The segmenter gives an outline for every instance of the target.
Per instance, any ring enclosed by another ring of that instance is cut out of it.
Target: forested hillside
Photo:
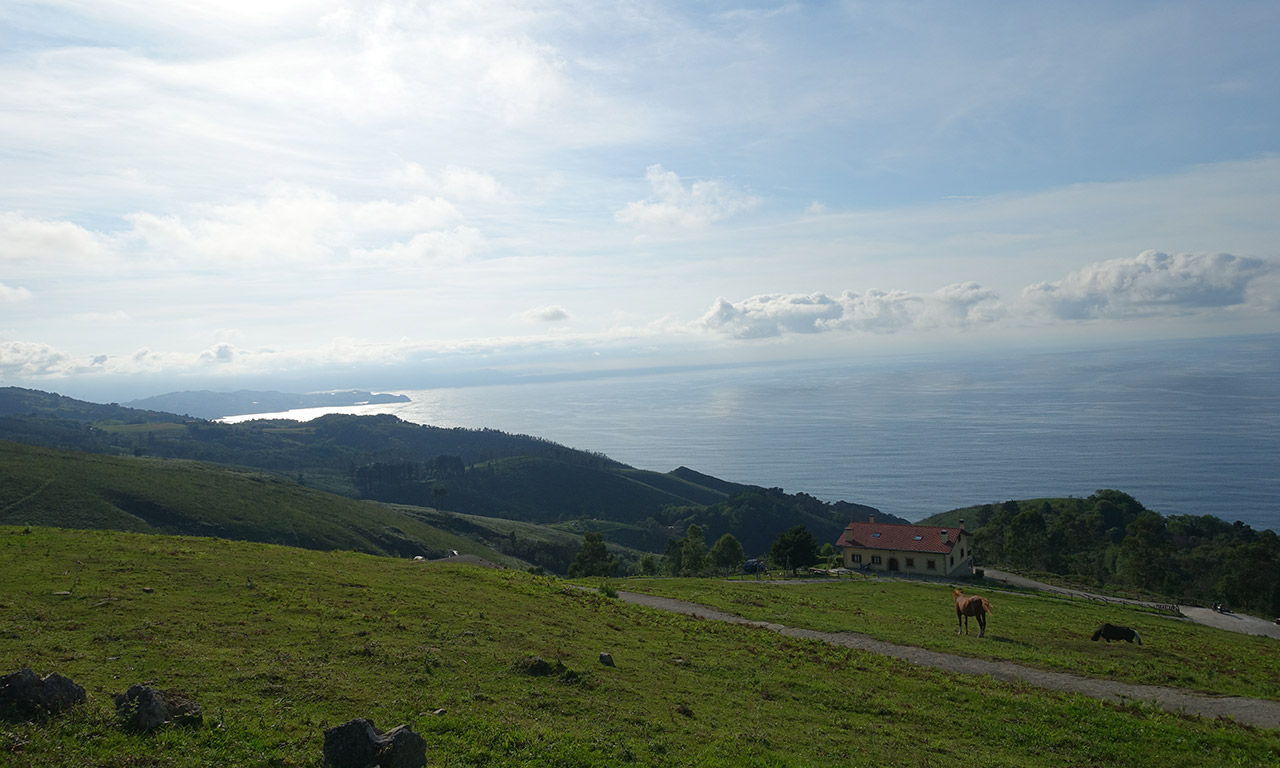
[[[1229,523],[1210,515],[1161,516],[1124,492],[1102,489],[1087,498],[1061,498],[1014,501],[954,510],[921,522],[956,526],[961,518],[975,535],[975,556],[979,564],[1025,571],[1042,571],[1090,585],[1129,588],[1183,602],[1223,602],[1235,609],[1280,616],[1280,538],[1271,530],[1256,531],[1241,522]]]
[[[728,482],[682,467],[667,473],[629,467],[602,454],[572,449],[543,439],[485,429],[442,428],[412,424],[389,415],[327,415],[311,421],[267,420],[225,424],[158,412],[94,404],[32,390],[0,388],[0,438],[59,449],[118,455],[195,460],[266,470],[306,486],[352,497],[542,524],[577,522],[603,532],[611,542],[662,553],[668,538],[681,536],[688,526],[697,523],[710,535],[735,534],[749,553],[764,553],[776,536],[796,525],[806,525],[820,541],[833,541],[848,522],[878,513],[874,508],[845,502],[830,504],[806,495]]]

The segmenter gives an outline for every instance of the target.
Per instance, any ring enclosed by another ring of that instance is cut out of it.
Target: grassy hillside
[[[831,539],[851,520],[877,511],[869,507],[847,503],[827,504],[809,496],[722,481],[683,467],[668,473],[632,468],[601,454],[577,450],[538,438],[484,429],[441,428],[408,423],[389,415],[358,416],[333,414],[303,423],[283,419],[224,424],[110,405],[99,405],[32,390],[0,387],[0,438],[41,446],[115,455],[147,456],[221,463],[269,471],[318,489],[359,498],[543,523],[584,519],[611,521],[607,529],[623,536],[614,542],[662,552],[668,527],[680,532],[695,521],[711,534],[733,532],[751,552],[765,551],[777,534],[797,524],[813,525],[822,540]]]
[[[86,686],[90,699],[84,710],[40,724],[0,724],[0,764],[36,766],[319,766],[324,728],[363,716],[385,728],[407,722],[426,737],[430,766],[808,766],[825,763],[874,766],[1127,766],[1280,765],[1280,734],[1219,723],[929,670],[857,651],[632,606],[530,574],[198,538],[0,527],[0,616],[0,670],[59,671]],[[113,726],[109,696],[141,681],[185,692],[204,706],[206,725],[137,737]],[[534,678],[521,670],[532,655],[563,664],[563,673]],[[601,651],[612,653],[616,667],[597,662]]]
[[[312,549],[357,550],[380,555],[441,557],[450,549],[470,552],[502,562],[509,560],[500,553],[386,507],[305,488],[267,473],[188,461],[108,456],[46,449],[0,441],[0,523],[45,525],[74,528],[102,528],[151,533],[178,533],[285,544]]]
[[[960,655],[1009,661],[1028,666],[1138,684],[1163,685],[1208,693],[1280,700],[1280,657],[1275,639],[1220,631],[1152,611],[1044,594],[1030,594],[964,585],[965,594],[980,594],[989,598],[995,613],[988,618],[987,638],[978,639],[976,622],[971,621],[970,635],[958,635],[951,585],[866,578],[801,584],[758,582],[754,580],[709,584],[691,579],[637,579],[626,582],[627,589],[695,601],[752,619],[824,631],[852,631],[890,642]],[[1133,627],[1142,635],[1144,645],[1093,643],[1090,634],[1103,622]]]

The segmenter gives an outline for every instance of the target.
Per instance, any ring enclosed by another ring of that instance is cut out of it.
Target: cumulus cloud
[[[236,350],[234,346],[228,343],[219,343],[208,349],[200,353],[199,358],[202,363],[211,364],[224,364],[233,362],[236,357]]]
[[[7,380],[18,378],[40,378],[75,373],[80,368],[70,355],[45,344],[16,341],[0,342],[0,378]]]
[[[359,202],[341,199],[325,191],[297,185],[274,184],[263,197],[225,205],[203,207],[186,216],[156,216],[146,212],[129,215],[134,235],[151,252],[206,262],[287,262],[329,258],[369,238],[443,228],[458,224],[463,218],[453,205],[442,198],[421,196],[402,202],[383,200]]]
[[[702,327],[737,338],[763,338],[795,333],[815,333],[838,330],[889,333],[907,329],[947,326],[955,327],[990,322],[1001,314],[994,304],[998,296],[974,283],[952,285],[926,295],[897,290],[891,291],[871,290],[861,293],[846,290],[837,298],[821,293],[759,295],[734,304],[720,297],[698,322]]]
[[[823,294],[762,294],[734,303],[720,297],[697,323],[700,327],[737,338],[766,338],[788,334],[833,331],[857,331],[875,333],[1012,324],[1185,315],[1243,308],[1266,312],[1280,310],[1280,265],[1273,261],[1227,254],[1180,254],[1175,256],[1148,250],[1135,257],[1092,264],[1057,281],[1039,283],[1025,288],[1012,304],[1002,303],[999,295],[973,282],[957,283],[926,294],[894,290],[846,291],[836,298]]]
[[[760,199],[719,181],[698,181],[686,186],[677,174],[656,164],[648,167],[646,176],[652,193],[649,199],[629,203],[615,214],[615,220],[623,224],[646,227],[700,228],[760,205]]]
[[[0,282],[0,303],[24,301],[30,299],[31,295],[30,291],[22,287],[12,287]]]
[[[1276,264],[1261,259],[1225,254],[1169,254],[1150,250],[1128,259],[1118,259],[1091,264],[1058,281],[1037,283],[1023,290],[1019,303],[1027,311],[1065,320],[1187,314],[1203,310],[1244,305],[1250,301],[1250,289],[1258,279],[1276,272]],[[1259,303],[1266,303],[1266,297],[1259,297]]]
[[[44,260],[53,259],[74,261],[94,258],[102,255],[105,250],[100,237],[80,226],[68,221],[50,221],[31,218],[18,211],[0,212],[0,262],[23,260]]]
[[[397,242],[382,248],[352,250],[352,256],[356,261],[382,265],[392,265],[418,262],[461,263],[471,259],[485,248],[485,239],[478,229],[468,226],[460,226],[453,229],[420,233],[406,242]]]
[[[468,168],[451,165],[445,167],[438,173],[431,173],[418,163],[409,163],[387,175],[392,184],[418,189],[453,200],[469,200],[489,202],[505,198],[508,192],[493,176]]]
[[[563,321],[570,319],[569,313],[562,307],[558,305],[549,305],[551,306],[538,307],[530,309],[523,313],[522,318],[525,322],[534,323],[542,322],[547,323]]]

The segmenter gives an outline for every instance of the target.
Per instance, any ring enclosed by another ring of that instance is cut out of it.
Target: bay
[[[667,471],[681,465],[728,480],[808,493],[821,499],[859,502],[913,520],[958,507],[1013,499],[1088,495],[1101,488],[1119,488],[1161,514],[1204,514],[1280,531],[1280,336],[1255,336],[1069,350],[965,353],[864,361],[850,360],[631,373],[456,388],[396,389],[412,398],[410,403],[290,412],[290,418],[308,418],[322,412],[391,413],[414,423],[496,429],[541,437],[579,449],[597,451],[636,467]]]

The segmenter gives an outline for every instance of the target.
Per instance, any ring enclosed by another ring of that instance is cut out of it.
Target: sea
[[[448,427],[488,428],[540,437],[578,449],[595,451],[638,468],[666,471],[682,466],[731,481],[865,504],[913,521],[959,507],[1017,499],[1089,495],[1104,487],[1123,491],[1165,515],[1210,515],[1280,532],[1280,334],[1042,350],[968,351],[906,356],[637,371],[536,378],[497,385],[393,390],[412,398],[409,403],[304,410],[231,419],[278,417],[306,419],[330,412],[391,413],[410,422]]]

